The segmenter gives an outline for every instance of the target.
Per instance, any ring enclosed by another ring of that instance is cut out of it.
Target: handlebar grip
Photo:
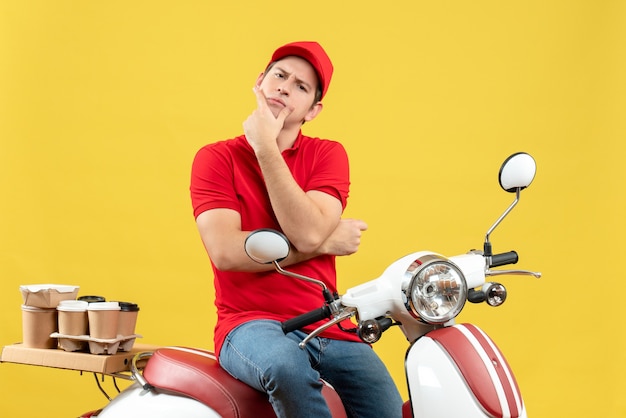
[[[511,251],[504,253],[496,254],[491,257],[491,262],[489,267],[496,267],[511,264],[516,264],[519,258],[516,251]]]
[[[282,322],[282,329],[285,334],[304,327],[324,319],[330,318],[331,314],[330,307],[326,305],[321,308],[311,311],[290,319]]]

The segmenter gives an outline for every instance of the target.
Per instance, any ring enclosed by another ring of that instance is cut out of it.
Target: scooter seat
[[[167,391],[187,396],[205,404],[217,412],[222,418],[240,418],[255,417],[259,418],[276,417],[266,394],[261,392],[234,378],[219,366],[214,354],[208,351],[179,347],[169,347],[156,350],[147,363],[143,371],[143,378],[157,390]],[[337,393],[329,385],[325,384],[322,391],[333,417],[342,418],[347,417],[342,403]]]

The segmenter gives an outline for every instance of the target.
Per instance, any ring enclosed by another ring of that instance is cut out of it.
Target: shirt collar
[[[292,146],[292,147],[289,148],[285,150],[285,152],[294,151],[296,151],[300,146],[302,142],[303,138],[302,132],[301,129],[298,133],[297,137]]]

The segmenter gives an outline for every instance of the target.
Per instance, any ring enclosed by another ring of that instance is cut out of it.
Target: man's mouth
[[[269,104],[276,104],[282,107],[286,107],[286,105],[281,99],[273,98],[267,98],[268,105]]]

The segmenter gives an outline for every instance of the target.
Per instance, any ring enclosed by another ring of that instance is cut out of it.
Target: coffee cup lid
[[[105,297],[101,296],[93,295],[84,295],[86,296],[82,296],[78,297],[78,300],[85,301],[89,303],[98,302],[104,302],[106,301]]]
[[[57,306],[57,310],[62,311],[68,311],[83,312],[87,310],[89,304],[85,301],[77,300],[64,300],[59,302],[59,305]]]
[[[118,302],[93,302],[88,304],[88,310],[92,311],[97,310],[120,310],[120,307]]]
[[[134,312],[139,311],[139,307],[137,304],[129,302],[121,302],[121,301],[117,303],[119,303],[120,309],[121,311],[130,312]]]

